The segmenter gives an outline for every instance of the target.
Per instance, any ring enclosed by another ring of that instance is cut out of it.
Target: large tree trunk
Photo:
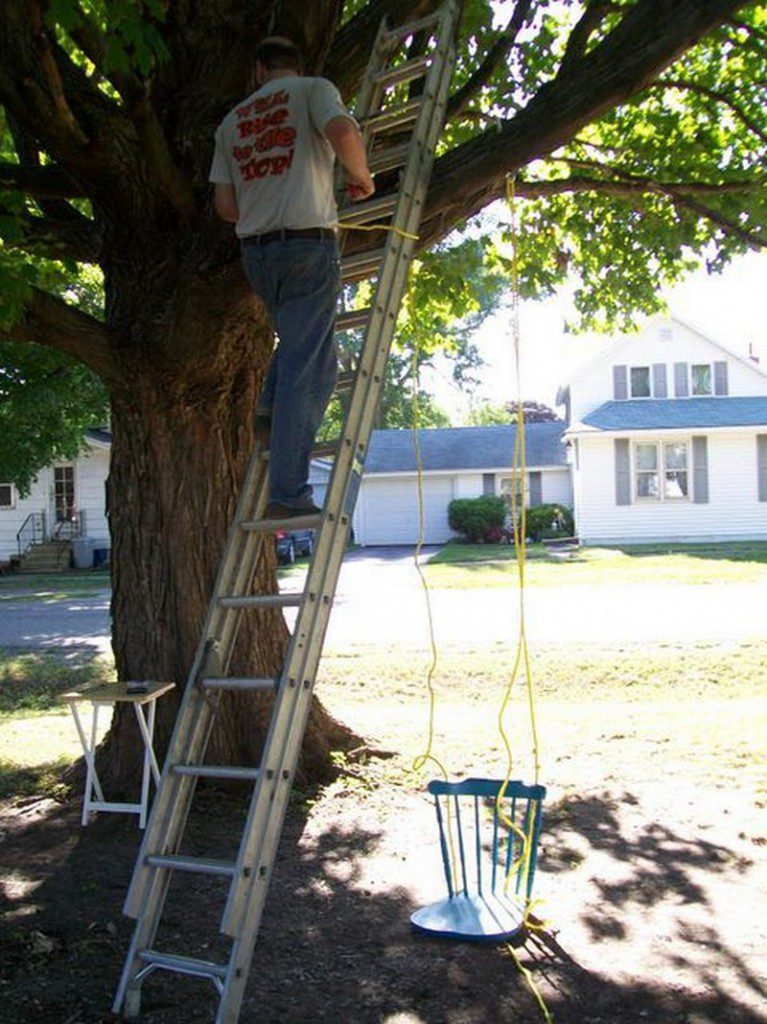
[[[113,555],[113,643],[119,679],[175,680],[179,689],[158,701],[156,733],[159,754],[166,749],[183,687],[195,653],[247,461],[252,451],[251,414],[271,349],[272,338],[261,305],[243,291],[242,302],[220,313],[202,285],[175,288],[167,303],[140,289],[135,277],[114,284],[113,318],[117,323],[131,316],[133,342],[112,400],[112,459],[107,491]],[[269,714],[270,699],[246,694],[224,694],[209,748],[209,760],[219,764],[257,765]],[[235,675],[278,675],[289,635],[281,610],[243,612],[231,670]],[[135,792],[143,752],[132,708],[119,706],[99,754],[99,771],[113,793]],[[330,775],[329,752],[357,742],[357,738],[328,715],[315,698],[300,773],[304,781],[318,781]],[[259,593],[276,589],[276,562],[272,540],[267,540],[254,585]],[[158,331],[152,311],[161,305],[170,310],[169,326]]]

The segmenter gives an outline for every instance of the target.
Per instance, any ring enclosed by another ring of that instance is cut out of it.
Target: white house
[[[681,321],[655,319],[638,334],[622,337],[581,371],[559,397],[568,409],[568,427],[564,436],[570,447],[576,529],[586,544],[767,539],[767,377],[754,360],[737,355]]]
[[[108,525],[105,513],[105,482],[108,474],[111,442],[109,432],[102,430],[88,430],[86,434],[86,449],[76,460],[53,464],[42,471],[33,483],[29,495],[21,497],[16,487],[9,483],[0,483],[0,563],[24,553],[32,543],[59,539],[66,540],[76,535],[91,538],[95,547],[106,548],[110,546]]]
[[[514,425],[499,426],[427,429],[419,432],[424,504],[424,541],[428,544],[442,544],[453,535],[448,523],[448,505],[454,498],[472,498],[487,494],[509,494],[516,430]],[[419,539],[418,476],[412,430],[375,430],[372,435],[353,519],[354,538],[361,545],[415,544]],[[562,421],[526,424],[526,504],[556,503],[571,506],[572,496],[569,470],[562,438],[565,425]]]

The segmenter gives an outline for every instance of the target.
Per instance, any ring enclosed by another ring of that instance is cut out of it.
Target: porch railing
[[[19,557],[23,557],[32,545],[42,543],[46,540],[46,517],[44,512],[34,512],[29,514],[16,535],[18,551]]]
[[[51,540],[69,540],[80,537],[85,536],[85,511],[77,511],[57,523],[51,535]]]

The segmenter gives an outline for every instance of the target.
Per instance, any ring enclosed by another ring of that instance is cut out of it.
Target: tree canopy
[[[303,0],[246,4],[232,0],[7,0],[0,29],[4,60],[0,69],[0,366],[0,416],[16,435],[18,449],[0,448],[0,477],[12,476],[23,488],[46,460],[74,451],[83,426],[103,418],[107,392],[129,372],[135,327],[119,306],[125,279],[143,274],[148,250],[136,246],[135,227],[151,225],[153,274],[179,274],[180,287],[145,310],[153,321],[178,319],[194,288],[213,293],[224,320],[245,295],[231,234],[212,218],[206,180],[214,126],[251,86],[251,47],[269,30],[292,35],[306,50],[309,71],[330,76],[352,104],[381,16],[403,23],[435,10],[437,0],[316,0],[308,14]],[[487,0],[464,0],[453,89],[421,231],[424,248],[469,225],[473,260],[480,249],[489,261],[490,273],[461,276],[468,248],[450,246],[457,270],[448,286],[426,258],[418,296],[425,359],[436,339],[464,355],[467,329],[483,308],[465,289],[470,284],[487,309],[498,299],[494,273],[505,270],[499,243],[510,233],[507,214],[481,212],[506,193],[507,176],[514,175],[521,292],[530,298],[550,295],[569,275],[583,326],[612,326],[659,305],[659,284],[676,280],[703,262],[714,272],[739,253],[767,245],[764,162],[767,133],[767,4],[732,0],[526,0],[496,4]],[[183,374],[201,357],[198,351],[178,351],[175,339],[158,356]],[[358,236],[348,240],[347,252],[374,244]]]

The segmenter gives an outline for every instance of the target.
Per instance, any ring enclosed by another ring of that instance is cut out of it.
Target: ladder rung
[[[371,129],[375,132],[412,123],[417,119],[422,103],[422,98],[420,97],[402,106],[379,112],[361,120],[360,125],[363,129]]]
[[[371,307],[366,307],[361,309],[345,311],[338,314],[336,320],[336,330],[350,330],[361,327],[366,326],[372,312]]]
[[[166,868],[179,871],[228,877],[234,877],[237,865],[233,862],[210,858],[193,857],[181,855],[155,855],[146,857],[147,863],[153,867]]]
[[[303,599],[303,594],[270,594],[268,595],[228,596],[219,598],[219,605],[228,608],[243,608],[298,607]]]
[[[173,766],[173,773],[180,775],[227,780],[236,780],[255,781],[259,775],[259,768],[253,768],[207,765],[178,764]]]
[[[288,531],[302,529],[309,529],[318,527],[321,520],[321,513],[311,513],[305,515],[292,517],[288,519],[263,519],[243,521],[239,524],[241,529],[252,532],[265,533],[272,533],[282,530]]]
[[[213,690],[222,689],[241,691],[266,690],[276,690],[279,684],[278,677],[260,678],[230,677],[220,677],[218,678],[205,678],[201,680],[201,684],[204,688]]]
[[[343,257],[341,261],[341,272],[343,281],[351,281],[364,279],[377,274],[385,252],[384,248]]]
[[[349,226],[367,224],[379,218],[391,217],[397,205],[398,197],[396,193],[382,195],[361,203],[348,205],[339,211],[338,220],[341,227]]]
[[[406,38],[435,24],[438,20],[440,16],[440,12],[436,13],[405,25],[398,26],[386,32],[386,37],[391,39],[396,38]]]
[[[409,149],[409,143],[405,143],[398,145],[380,149],[371,153],[369,159],[369,165],[372,172],[376,173],[388,171],[403,166],[407,160]]]
[[[192,976],[226,979],[228,970],[227,966],[183,956],[172,954],[168,954],[149,949],[139,950],[139,958],[146,963],[160,969],[170,970]]]
[[[353,388],[356,378],[356,373],[353,371],[346,371],[338,374],[335,387],[335,392],[345,392],[350,390]]]
[[[334,459],[338,453],[341,444],[340,439],[324,442],[317,444],[312,448],[311,455],[311,459]]]
[[[432,60],[431,55],[423,55],[393,67],[384,69],[373,76],[376,83],[389,85],[402,84],[424,76]]]

